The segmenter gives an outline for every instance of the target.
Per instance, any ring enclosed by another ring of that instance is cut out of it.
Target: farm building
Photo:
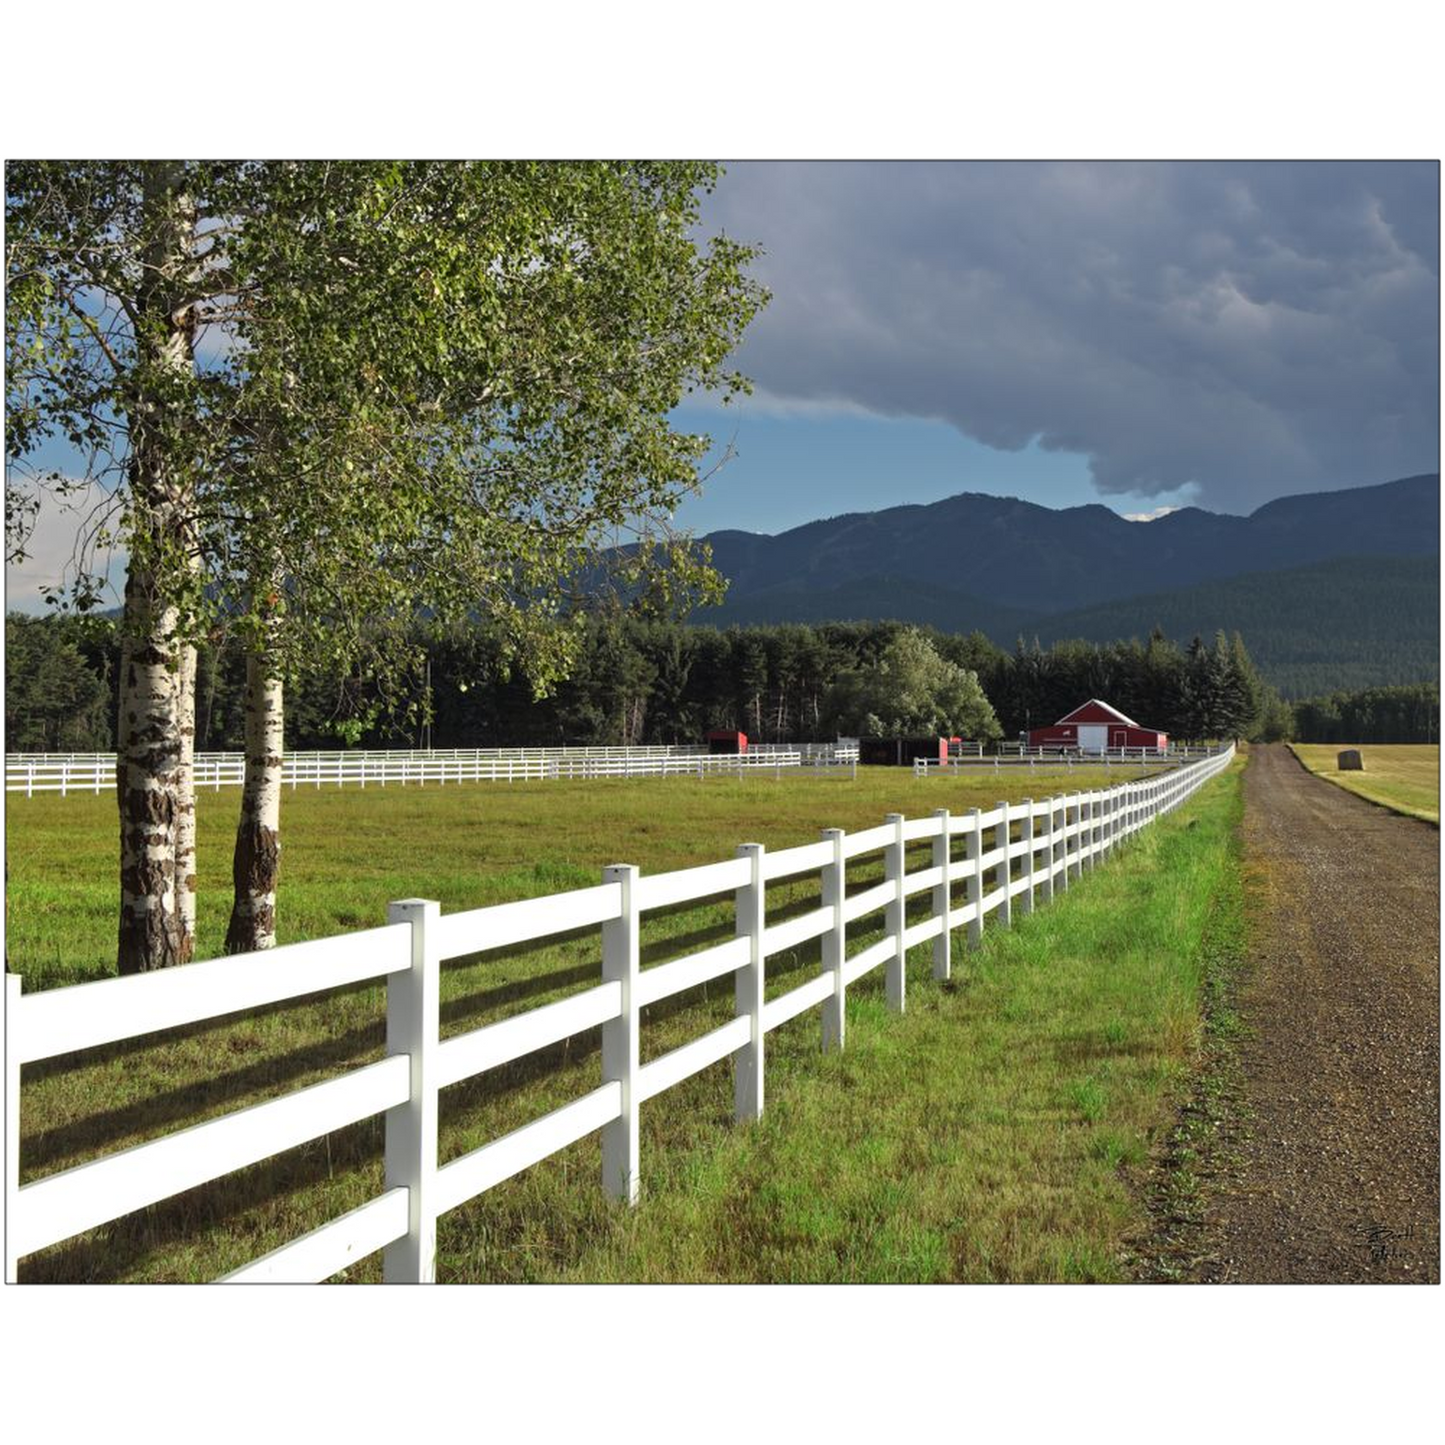
[[[748,749],[748,737],[744,732],[728,729],[713,729],[706,734],[706,742],[710,754],[745,754]]]
[[[866,765],[911,765],[915,759],[923,758],[941,763],[947,762],[950,739],[945,737],[923,738],[859,738],[859,762]]]
[[[1107,703],[1097,699],[1091,699],[1050,726],[1029,730],[1028,746],[1075,749],[1085,752],[1098,752],[1118,748],[1143,748],[1163,750],[1168,746],[1167,734],[1138,724]]]

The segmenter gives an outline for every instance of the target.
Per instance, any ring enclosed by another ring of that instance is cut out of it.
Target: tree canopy
[[[669,412],[699,387],[726,398],[747,385],[727,358],[765,294],[745,273],[753,249],[724,237],[698,241],[698,196],[716,182],[718,167],[702,163],[235,162],[231,163],[21,162],[7,168],[7,399],[11,553],[22,548],[36,490],[74,486],[76,477],[35,468],[29,460],[45,441],[65,437],[115,501],[107,525],[162,583],[187,635],[254,628],[284,607],[286,657],[357,656],[363,632],[424,605],[432,614],[502,618],[516,641],[515,656],[545,683],[565,665],[568,645],[552,623],[600,555],[638,572],[671,540],[670,513],[697,481],[708,438],[673,429]],[[164,451],[160,465],[186,514],[178,530],[148,525],[156,506],[139,479],[137,443]],[[683,563],[653,570],[653,586],[715,587],[713,577]],[[98,600],[94,571],[73,576],[68,597],[83,608]],[[158,332],[178,327],[191,364],[179,364],[173,339]],[[146,307],[162,280],[168,288],[160,320]],[[646,545],[614,553],[609,544],[630,539]],[[280,585],[254,586],[258,566]]]
[[[670,414],[689,391],[702,387],[726,400],[747,384],[726,359],[765,294],[745,273],[753,251],[724,236],[700,239],[698,199],[718,173],[706,163],[20,162],[7,168],[7,546],[20,556],[38,490],[76,486],[77,478],[33,464],[41,447],[62,438],[112,502],[106,527],[128,551],[118,737],[121,808],[122,967],[147,967],[188,958],[194,875],[189,764],[197,643],[223,628],[247,649],[253,751],[267,776],[278,772],[282,682],[303,661],[364,670],[385,693],[416,661],[414,618],[489,618],[506,656],[544,689],[566,671],[576,646],[574,595],[606,559],[631,595],[715,595],[718,579],[671,531],[672,510],[697,481],[709,438],[674,430]],[[79,610],[96,605],[99,579],[83,566],[69,593]]]
[[[823,709],[839,733],[861,736],[888,737],[955,734],[977,739],[996,739],[1001,731],[993,709],[973,673],[942,657],[923,633],[911,628],[898,632],[871,662],[842,672],[830,688]]]

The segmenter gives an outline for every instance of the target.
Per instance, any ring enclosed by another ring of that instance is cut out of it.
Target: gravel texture
[[[1213,1183],[1208,1201],[1204,1261],[1195,1278],[1225,1282],[1439,1282],[1440,1152],[1439,831],[1429,825],[1390,813],[1311,776],[1283,746],[1254,747],[1245,776],[1244,856],[1255,897],[1250,943],[1252,968],[1239,1004],[1250,1035],[1239,1050],[1248,1123],[1235,1171]]]

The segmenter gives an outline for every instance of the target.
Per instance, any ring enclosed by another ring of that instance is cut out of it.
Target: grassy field
[[[927,949],[910,958],[910,1012],[887,1015],[878,971],[850,991],[849,1050],[824,1058],[811,1013],[769,1035],[768,1113],[759,1128],[732,1128],[730,1070],[722,1063],[647,1104],[643,1111],[643,1209],[629,1214],[601,1195],[597,1138],[585,1140],[441,1220],[439,1272],[444,1279],[1107,1279],[1117,1277],[1120,1243],[1141,1217],[1125,1178],[1143,1165],[1191,1059],[1198,1035],[1199,944],[1217,882],[1231,867],[1237,788],[1234,773],[1009,934],[992,927],[945,988],[928,981]],[[891,770],[863,770],[856,783],[834,778],[675,780],[288,794],[283,940],[378,923],[387,897],[437,896],[446,910],[595,882],[604,863],[629,860],[649,871],[723,858],[744,838],[778,847],[815,838],[820,825],[871,826],[889,809],[917,814],[1076,787],[1081,776],[914,780]],[[368,986],[27,1067],[22,1098],[22,1178],[28,1180],[380,1058],[384,1044],[383,993]],[[210,1278],[369,1198],[381,1188],[380,1120],[366,1121],[26,1259],[22,1280]],[[8,811],[10,960],[34,986],[109,973],[113,803],[75,798],[20,801]],[[596,1087],[599,1031],[444,1092],[442,1162]],[[454,961],[444,969],[443,1034],[456,1033],[590,986],[599,976],[596,932],[517,952]],[[644,1061],[726,1021],[732,987],[716,983],[645,1011]],[[644,967],[731,934],[731,909],[724,901],[651,917],[643,934]],[[224,859],[235,803],[224,794],[201,813],[203,945],[215,947],[224,925]],[[769,961],[769,997],[786,990],[818,968],[817,944]],[[769,923],[818,905],[816,881],[769,890]],[[876,882],[878,865],[850,870],[850,891]],[[862,919],[849,951],[878,936]],[[379,1276],[376,1258],[350,1272],[361,1280]]]
[[[1297,757],[1311,772],[1370,801],[1400,813],[1440,825],[1439,745],[1327,744],[1290,744]],[[1338,752],[1351,745],[1360,747],[1365,771],[1340,772],[1337,767]]]
[[[649,872],[720,861],[748,840],[779,848],[817,840],[821,827],[863,828],[878,825],[891,810],[918,817],[936,808],[991,807],[1002,798],[1043,797],[1143,775],[1119,769],[1014,771],[916,779],[904,769],[861,768],[857,777],[816,775],[601,780],[590,782],[287,790],[282,803],[283,861],[278,933],[281,944],[384,924],[388,899],[432,897],[448,912],[599,883],[604,865],[630,862]],[[115,972],[118,828],[112,795],[7,797],[7,963],[32,989],[108,977]],[[240,790],[231,788],[198,795],[198,959],[221,954],[230,904],[232,850]]]

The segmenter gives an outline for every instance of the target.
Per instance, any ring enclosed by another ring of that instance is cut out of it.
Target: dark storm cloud
[[[765,399],[860,406],[882,414],[939,418],[987,445],[1016,450],[1037,435],[1045,446],[1086,453],[1101,491],[1153,494],[1196,482],[1204,506],[1246,512],[1274,495],[1378,482],[1438,466],[1438,172],[1434,164],[935,164],[751,163],[729,166],[710,207],[711,221],[768,251],[757,270],[775,297],[750,333],[740,359]]]

